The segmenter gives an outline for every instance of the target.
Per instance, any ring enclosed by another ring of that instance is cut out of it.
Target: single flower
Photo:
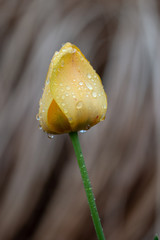
[[[43,130],[49,133],[58,134],[73,132],[81,130],[87,130],[94,125],[101,121],[105,119],[105,116],[107,108],[107,98],[104,90],[102,84],[101,80],[99,76],[92,67],[85,57],[78,48],[70,43],[66,43],[60,50],[59,52],[55,52],[50,64],[45,84],[44,92],[40,101],[39,114],[39,118],[40,124]]]

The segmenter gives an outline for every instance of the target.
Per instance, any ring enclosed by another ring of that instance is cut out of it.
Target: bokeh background
[[[107,240],[153,240],[154,234],[160,232],[160,2],[155,0],[70,0],[66,1],[58,0],[0,0],[0,240],[96,240],[96,237],[74,152],[68,135],[60,135],[51,140],[39,128],[35,117],[38,112],[38,105],[50,61],[55,51],[60,49],[62,44],[68,41],[78,46],[88,59],[101,77],[108,96],[108,109],[105,121],[95,126],[84,134],[80,134],[80,139],[83,151],[105,234]]]

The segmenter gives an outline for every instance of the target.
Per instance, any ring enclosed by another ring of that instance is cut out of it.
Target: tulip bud
[[[87,130],[94,125],[101,121],[105,119],[105,116],[107,108],[107,98],[104,90],[102,84],[101,80],[99,76],[92,67],[85,57],[78,48],[70,43],[66,43],[60,50],[59,52],[55,52],[50,64],[46,80],[45,85],[44,91],[41,99],[40,99],[39,116],[40,125],[44,131],[55,134],[59,134],[73,132],[81,130]]]

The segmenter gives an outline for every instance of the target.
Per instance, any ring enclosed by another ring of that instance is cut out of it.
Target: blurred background
[[[80,140],[96,199],[106,239],[111,240],[153,240],[155,233],[160,232],[160,2],[155,0],[70,0],[66,1],[58,0],[11,0],[0,0],[0,144],[0,240],[96,240],[96,237],[74,152],[68,135],[60,135],[51,140],[38,127],[37,117],[39,101],[50,61],[55,51],[60,49],[63,43],[68,41],[78,46],[96,70],[101,77],[108,96],[108,109],[105,121],[92,128],[84,134],[80,134]]]

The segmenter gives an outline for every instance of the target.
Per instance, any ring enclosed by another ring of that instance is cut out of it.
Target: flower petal
[[[43,106],[40,106],[40,113],[43,115],[42,120],[40,123],[45,131],[49,132],[58,133],[62,133],[87,129],[96,124],[100,121],[104,120],[106,112],[107,106],[107,99],[101,81],[101,79],[81,52],[77,47],[69,43],[66,43],[59,52],[56,52],[52,59],[49,69],[46,82],[44,91],[41,102]],[[44,113],[46,114],[42,114],[42,110]]]

